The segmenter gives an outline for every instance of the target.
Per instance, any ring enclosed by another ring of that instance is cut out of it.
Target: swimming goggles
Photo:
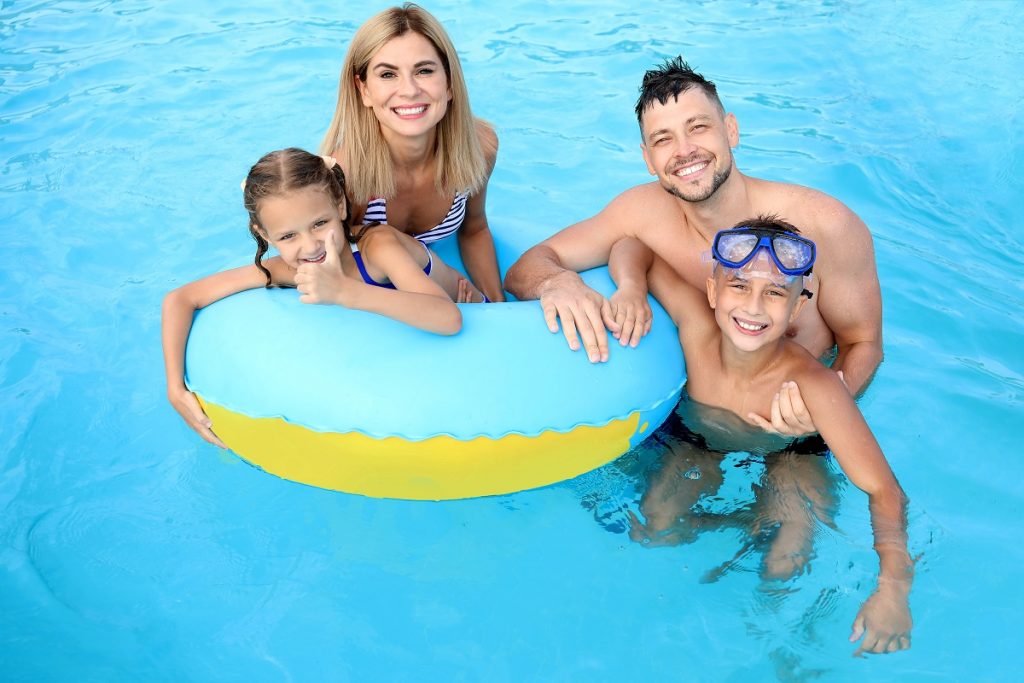
[[[716,234],[712,244],[712,257],[726,267],[736,269],[742,268],[751,261],[760,249],[765,249],[781,273],[788,276],[804,276],[810,274],[816,257],[815,243],[805,238],[790,232],[781,233],[757,228],[742,227],[720,231]]]

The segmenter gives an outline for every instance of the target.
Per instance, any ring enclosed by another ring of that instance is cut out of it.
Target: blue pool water
[[[476,113],[495,122],[502,146],[487,205],[493,229],[511,234],[539,223],[553,230],[592,214],[620,190],[646,180],[632,109],[639,77],[654,62],[680,52],[714,81],[742,126],[738,163],[748,174],[820,187],[852,206],[873,230],[885,308],[885,362],[861,405],[910,499],[911,548],[920,558],[911,603],[916,624],[910,652],[855,660],[846,637],[857,609],[873,588],[875,565],[864,495],[843,486],[835,528],[819,526],[809,572],[779,585],[762,585],[741,531],[725,529],[677,547],[647,548],[624,533],[645,485],[643,451],[570,482],[502,497],[442,503],[372,500],[281,481],[205,444],[184,426],[164,399],[159,343],[159,301],[168,288],[252,257],[237,188],[248,166],[266,150],[292,145],[315,148],[330,118],[344,46],[354,29],[382,3],[251,2],[209,9],[201,2],[3,2],[0,6],[0,664],[5,681],[583,680],[1014,680],[1019,656],[1024,476],[1018,441],[1024,421],[1024,292],[1021,206],[1024,184],[1022,7],[1014,2],[649,3],[633,10],[618,2],[430,3],[461,51]],[[719,504],[748,499],[758,467],[728,459]],[[729,570],[710,583],[705,575],[724,564]]]

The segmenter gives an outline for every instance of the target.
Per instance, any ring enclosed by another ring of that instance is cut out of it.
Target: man
[[[622,344],[636,344],[650,323],[641,303],[646,296],[645,249],[669,263],[691,287],[703,287],[712,266],[704,257],[717,230],[758,215],[774,215],[800,226],[806,236],[818,245],[818,259],[810,289],[814,294],[789,334],[818,358],[839,347],[832,369],[840,373],[852,393],[857,394],[867,385],[881,360],[881,303],[871,235],[863,222],[840,201],[809,188],[747,177],[736,168],[732,150],[739,142],[739,128],[734,115],[724,110],[715,86],[678,57],[645,74],[636,110],[642,136],[641,149],[649,172],[659,180],[624,191],[594,217],[576,223],[526,252],[506,275],[505,288],[521,299],[540,299],[549,330],[557,332],[559,319],[570,349],[579,349],[580,338],[591,362],[608,360],[607,327]],[[795,384],[788,382],[781,386],[770,417],[750,418],[764,428],[793,436],[816,431]],[[607,263],[616,243],[626,239],[615,248],[625,255],[611,270],[619,288],[610,302],[583,283],[576,272]]]

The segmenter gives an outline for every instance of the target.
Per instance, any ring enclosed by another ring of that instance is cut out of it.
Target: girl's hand
[[[200,435],[206,441],[221,448],[228,448],[212,431],[212,423],[201,407],[195,395],[183,386],[176,389],[168,391],[168,398],[172,405],[190,427]]]
[[[910,634],[912,626],[912,620],[907,599],[907,591],[892,585],[880,584],[877,590],[868,599],[861,608],[854,622],[850,642],[855,642],[863,636],[863,640],[853,656],[859,656],[865,652],[877,654],[889,653],[910,648]]]
[[[352,283],[344,274],[341,268],[338,250],[335,239],[335,230],[327,234],[325,242],[325,258],[322,264],[304,263],[298,267],[295,277],[296,286],[301,295],[299,300],[303,303],[318,304],[333,304],[344,305],[345,296],[350,289]]]

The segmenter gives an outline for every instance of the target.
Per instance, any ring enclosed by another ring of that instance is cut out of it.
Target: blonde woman
[[[492,301],[504,301],[494,246],[485,212],[486,187],[497,156],[498,138],[490,124],[473,116],[457,52],[439,21],[421,7],[409,3],[380,12],[362,25],[354,35],[342,66],[336,110],[320,151],[338,158],[348,179],[354,220],[386,223],[428,244],[456,233],[462,258],[471,281]]]

